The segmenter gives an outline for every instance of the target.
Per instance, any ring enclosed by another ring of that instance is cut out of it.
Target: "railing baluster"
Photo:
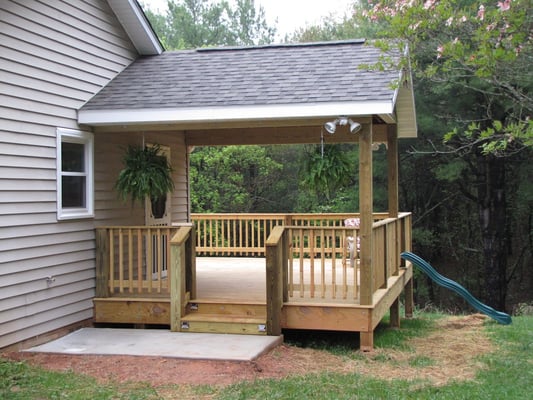
[[[119,292],[122,293],[124,292],[124,283],[123,279],[124,279],[123,248],[123,238],[122,229],[119,229],[118,232],[119,237],[118,238],[119,246],[118,250],[119,254]]]
[[[170,263],[172,251],[172,249],[170,245],[170,240],[172,237],[172,232],[170,228],[169,227],[166,231],[166,235],[165,240],[166,246],[165,248],[167,252],[166,251],[167,260],[166,258],[167,264],[167,270],[166,268],[167,274],[167,287],[166,289],[167,293],[170,293],[170,286],[168,283],[172,277],[170,276],[172,269],[171,267],[170,269]]]
[[[343,299],[347,299],[348,295],[348,280],[347,267],[349,255],[347,249],[347,237],[346,230],[342,230],[341,238],[342,252],[342,257],[343,263],[342,261],[343,277]]]
[[[152,287],[153,259],[153,255],[152,236],[152,232],[150,228],[148,228],[147,231],[147,235],[146,239],[147,243],[146,262],[147,267],[146,268],[146,272],[148,284],[148,293],[152,293]]]
[[[131,229],[128,229],[128,283],[129,293],[133,293],[133,240],[132,233]]]
[[[241,219],[237,222],[239,222],[239,248],[243,248],[242,232],[242,228],[243,220]],[[243,256],[247,254],[245,253],[244,253],[241,249],[240,253],[242,257]]]
[[[315,297],[314,270],[314,266],[315,256],[314,251],[315,247],[315,243],[314,230],[310,230],[309,235],[310,251],[309,255],[310,259],[310,297],[313,298]]]
[[[304,244],[304,233],[303,229],[299,229],[300,237],[299,235],[300,252],[299,256],[300,266],[299,272],[300,288],[300,297],[304,297]]]
[[[161,229],[157,228],[156,240],[157,260],[157,267],[156,265],[157,271],[157,292],[161,294],[162,284],[162,279],[163,257],[162,238]]]
[[[249,234],[250,230],[250,221],[247,219],[245,222],[245,242],[247,247],[249,248],[253,247],[253,244],[250,243],[250,238]],[[246,254],[248,256],[252,255],[253,253],[252,254],[249,250]]]
[[[143,290],[142,284],[143,282],[143,273],[142,269],[143,255],[143,247],[142,242],[143,234],[141,229],[140,228],[136,230],[137,234],[137,275],[138,273],[137,282],[137,292],[142,294]]]
[[[289,228],[288,236],[289,238],[289,267],[288,265],[289,271],[288,269],[289,277],[289,296],[293,298],[294,292],[294,254],[293,250],[294,250],[293,244],[294,242],[293,229]]]
[[[115,267],[114,244],[114,229],[110,228],[108,232],[109,232],[109,256],[110,260],[109,267],[110,271],[109,272],[110,279],[109,286],[109,290],[112,295],[115,291]]]
[[[331,249],[332,253],[331,254],[332,276],[332,298],[335,299],[336,297],[336,286],[337,282],[336,277],[336,258],[335,237],[335,231],[332,227],[330,240],[331,242]]]
[[[325,298],[326,290],[326,284],[325,269],[326,264],[325,249],[325,232],[323,228],[320,231],[321,253],[321,298]]]

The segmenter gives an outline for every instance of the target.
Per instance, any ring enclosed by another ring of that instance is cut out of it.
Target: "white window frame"
[[[94,218],[94,213],[94,138],[92,133],[85,131],[62,128],[57,128],[56,139],[57,200],[57,219],[62,220],[86,218]],[[85,207],[70,207],[64,208],[62,204],[62,176],[84,176],[86,185],[85,192]],[[83,172],[62,172],[62,142],[84,144],[84,156],[85,164]]]

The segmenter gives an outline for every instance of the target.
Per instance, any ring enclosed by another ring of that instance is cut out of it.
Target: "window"
[[[57,130],[57,218],[61,220],[63,219],[86,218],[94,216],[93,195],[93,136],[91,133],[82,131],[59,128]]]

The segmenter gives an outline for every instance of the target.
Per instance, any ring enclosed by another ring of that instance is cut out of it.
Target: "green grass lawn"
[[[475,379],[452,382],[442,386],[435,386],[422,382],[397,379],[385,380],[358,374],[322,373],[287,378],[279,380],[261,380],[236,384],[222,388],[205,386],[195,387],[173,386],[155,389],[144,383],[132,384],[101,384],[87,377],[70,373],[50,372],[21,363],[0,359],[0,399],[138,399],[183,398],[180,393],[186,393],[186,398],[217,399],[259,399],[263,400],[278,399],[380,399],[527,399],[531,397],[533,382],[533,316],[528,316],[514,317],[512,325],[504,326],[488,320],[484,326],[485,331],[495,346],[495,351],[479,356],[480,368]],[[421,313],[412,320],[403,321],[402,330],[378,329],[375,336],[376,347],[383,349],[408,349],[407,340],[431,332],[436,320],[446,316]],[[293,344],[317,348],[347,357],[363,357],[353,350],[352,340],[334,342],[326,336],[299,338],[288,338]],[[427,357],[415,357],[409,362],[416,367],[436,366],[434,360]]]

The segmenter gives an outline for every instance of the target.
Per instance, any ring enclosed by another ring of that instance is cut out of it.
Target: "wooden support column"
[[[372,330],[368,332],[360,332],[360,350],[364,352],[368,352],[373,351],[373,332]]]
[[[411,278],[407,283],[404,290],[405,294],[405,314],[406,318],[411,318],[413,317],[414,307],[413,284],[413,278]]]
[[[400,305],[399,296],[392,304],[390,307],[390,326],[394,328],[399,328],[400,326]]]
[[[398,179],[399,173],[398,152],[397,125],[389,125],[387,133],[387,143],[388,149],[387,153],[388,169],[388,200],[389,218],[397,218],[399,213]]]
[[[372,239],[373,211],[373,182],[372,151],[372,123],[367,128],[362,130],[359,139],[359,182],[360,186],[359,190],[360,224],[360,233],[361,237],[360,250],[360,260],[361,278],[360,289],[360,305],[372,305],[373,301],[374,282],[373,276],[372,253],[373,246]]]

